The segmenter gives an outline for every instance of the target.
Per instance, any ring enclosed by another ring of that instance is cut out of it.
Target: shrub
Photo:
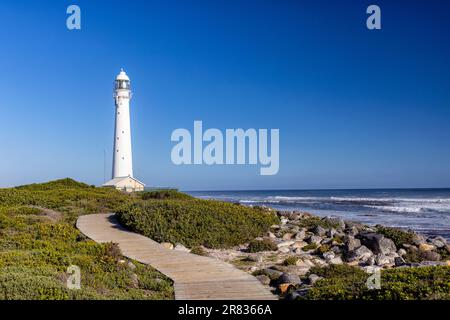
[[[330,250],[330,246],[325,244],[317,248],[317,252],[320,254],[322,254],[328,252]]]
[[[99,244],[87,239],[75,228],[74,222],[78,215],[94,212],[113,211],[117,207],[131,201],[143,201],[132,196],[110,189],[96,188],[68,179],[46,183],[0,190],[0,299],[173,299],[172,281],[152,268],[135,262],[136,269],[132,270],[121,259],[127,260],[120,253],[117,246],[112,244]],[[82,277],[82,290],[66,290],[67,268],[71,265],[80,266]],[[44,217],[51,210],[60,217],[55,221]]]
[[[248,252],[253,253],[264,251],[276,251],[278,248],[276,244],[272,241],[268,239],[264,239],[262,240],[254,240],[250,241],[250,242],[247,249]]]
[[[92,187],[88,185],[74,180],[69,178],[64,178],[66,179],[62,179],[48,182],[44,183],[34,184],[25,185],[16,187],[16,189],[35,190],[52,190],[57,189],[55,190],[68,189],[85,189],[90,188]]]
[[[121,207],[116,211],[120,222],[128,228],[151,238],[159,242],[181,243],[189,248],[200,245],[211,248],[225,248],[244,243],[263,234],[273,224],[278,222],[278,218],[271,214],[257,209],[241,206],[236,206],[232,204],[218,201],[193,199],[195,200],[164,200],[130,203]]]
[[[434,299],[450,299],[450,287],[449,283],[450,275],[450,268],[443,266],[432,267],[402,268],[387,269],[381,271],[381,289],[369,290],[366,285],[369,274],[360,269],[344,265],[331,265],[323,268],[314,267],[310,269],[310,274],[313,273],[325,278],[317,281],[313,288],[308,292],[306,298],[322,300],[327,299],[339,300],[358,299],[385,300],[411,300]]]
[[[283,265],[288,266],[292,265],[296,265],[296,264],[299,259],[298,257],[292,256],[287,258],[283,261]]]
[[[206,256],[208,255],[204,248],[201,246],[196,246],[191,249],[190,253],[202,256]]]
[[[307,245],[302,248],[302,250],[306,252],[307,251],[312,250],[316,250],[318,246],[316,245],[318,244],[312,243],[311,243]]]
[[[173,189],[165,189],[163,190],[157,190],[140,192],[138,195],[139,195],[141,199],[146,200],[155,199],[159,200],[168,199],[183,199],[185,200],[194,199],[193,197],[187,194],[178,191]]]
[[[405,231],[398,228],[386,227],[379,225],[376,226],[377,233],[383,234],[386,237],[392,240],[398,248],[403,244],[412,244],[413,238],[414,240],[415,235],[413,232]]]
[[[299,220],[298,225],[299,227],[303,227],[309,229],[307,230],[311,230],[318,226],[320,226],[326,229],[336,228],[339,226],[338,222],[334,222],[329,219],[317,217],[316,216],[312,216],[310,217],[305,217]]]

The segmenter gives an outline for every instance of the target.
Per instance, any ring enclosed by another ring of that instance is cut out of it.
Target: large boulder
[[[318,245],[322,242],[323,238],[319,236],[313,235],[308,239],[309,243]]]
[[[381,254],[388,255],[393,252],[398,251],[393,241],[387,238],[380,234],[372,232],[367,233],[363,233],[359,234],[358,238],[360,239],[361,243],[372,251],[376,254]]]
[[[269,268],[263,270],[264,274],[266,274],[272,280],[277,280],[283,273],[282,271],[276,270]]]
[[[301,283],[300,277],[298,275],[290,273],[284,273],[277,279],[277,283],[280,284],[284,284],[288,283],[289,284],[296,285]]]
[[[421,258],[427,261],[440,261],[441,259],[441,255],[438,253],[434,251],[424,251],[420,253]]]
[[[421,243],[420,245],[419,243],[418,249],[422,252],[431,251],[436,249],[436,247],[434,245],[425,243]]]
[[[264,285],[269,285],[271,281],[271,280],[268,276],[264,275],[259,275],[255,277]]]
[[[358,248],[354,250],[349,252],[347,256],[347,260],[350,262],[354,262],[363,263],[367,262],[369,259],[373,257],[373,252],[365,246],[363,245]]]
[[[361,245],[361,241],[358,239],[350,235],[349,235],[345,238],[344,242],[346,246],[347,251],[353,251],[360,247]]]
[[[327,230],[319,225],[318,225],[311,231],[317,236],[321,236],[321,237],[326,235]]]
[[[315,274],[310,274],[307,280],[307,282],[309,285],[313,285],[319,280],[323,279],[323,277],[321,277]]]
[[[435,247],[439,248],[443,248],[446,244],[447,243],[446,239],[441,236],[437,236],[436,238],[430,239],[430,241]]]

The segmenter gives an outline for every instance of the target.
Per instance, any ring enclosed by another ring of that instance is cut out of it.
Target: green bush
[[[119,208],[116,212],[121,223],[128,228],[151,238],[159,242],[181,243],[188,247],[202,245],[209,248],[225,248],[244,243],[263,234],[273,224],[278,222],[278,218],[264,211],[242,206],[238,206],[228,203],[210,200],[195,200],[164,200],[130,203]]]
[[[366,282],[369,274],[360,269],[344,265],[331,265],[323,268],[314,267],[310,270],[310,274],[313,273],[325,278],[316,282],[313,288],[307,294],[306,299],[327,300],[347,300],[351,299],[378,300],[411,300],[434,299],[450,299],[450,268],[445,266],[427,267],[386,269],[381,271],[381,288],[372,290],[368,289]]]
[[[196,246],[191,249],[190,253],[202,256],[206,256],[208,255],[204,248],[201,246]]]
[[[316,216],[313,216],[309,217],[305,217],[300,220],[299,219],[298,225],[299,227],[303,227],[309,229],[307,230],[311,230],[318,226],[322,227],[326,229],[337,228],[339,224],[336,222],[331,221],[328,219],[321,218]]]
[[[138,193],[138,195],[141,199],[146,200],[155,199],[159,200],[170,199],[183,199],[185,200],[194,199],[193,197],[187,194],[178,191],[173,189],[164,189],[162,190],[158,190],[146,191]]]
[[[272,241],[268,239],[258,240],[255,239],[250,241],[247,250],[248,252],[253,253],[264,251],[276,251],[278,248],[276,244]]]
[[[386,237],[392,240],[398,248],[400,248],[402,244],[412,244],[413,238],[414,240],[415,235],[413,232],[405,231],[398,228],[388,227],[377,225],[376,228],[377,233],[383,234]]]
[[[292,256],[287,258],[283,261],[283,265],[288,266],[292,265],[296,265],[296,264],[299,259],[298,257]]]
[[[317,248],[317,253],[322,254],[327,252],[330,251],[330,246],[326,244],[322,245]]]
[[[302,248],[302,250],[306,252],[307,251],[312,250],[316,250],[318,247],[318,245],[314,243],[311,243],[307,245]]]
[[[96,188],[68,179],[46,183],[0,190],[0,299],[173,299],[172,281],[152,268],[135,262],[136,268],[131,269],[115,244],[99,244],[87,239],[75,228],[74,222],[79,215],[88,213],[113,211],[117,207],[131,201],[143,201],[113,189]],[[66,289],[67,269],[71,265],[78,265],[81,270],[81,290],[70,290]],[[53,212],[59,217],[46,216]]]

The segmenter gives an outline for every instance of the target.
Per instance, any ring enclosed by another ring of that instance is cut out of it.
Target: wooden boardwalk
[[[277,298],[254,277],[238,269],[229,264],[216,259],[196,255],[186,252],[167,249],[151,239],[144,236],[127,230],[120,225],[113,214],[93,214],[79,217],[76,225],[81,232],[93,240],[100,243],[113,242],[118,244],[124,256],[142,263],[150,265],[173,280],[174,282],[175,299],[180,300],[273,300]]]

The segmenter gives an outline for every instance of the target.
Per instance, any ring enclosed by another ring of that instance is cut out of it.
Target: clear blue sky
[[[83,0],[63,1],[7,0],[0,3],[0,84],[2,97],[0,107],[0,187],[68,177],[94,184],[101,184],[104,176],[103,153],[107,149],[107,174],[110,175],[114,119],[112,81],[122,66],[129,74],[133,84],[132,118],[135,176],[152,186],[170,186],[193,190],[237,189],[354,188],[390,187],[450,187],[450,1],[236,1],[225,0],[219,1],[101,1]],[[206,128],[280,128],[280,172],[274,176],[259,176],[259,166],[174,166],[170,159],[172,129],[193,127],[193,120],[202,120]],[[378,4],[382,11],[382,31],[370,31],[365,28],[366,9],[369,4]],[[65,27],[66,7],[77,3],[82,9],[82,30],[70,31]]]

